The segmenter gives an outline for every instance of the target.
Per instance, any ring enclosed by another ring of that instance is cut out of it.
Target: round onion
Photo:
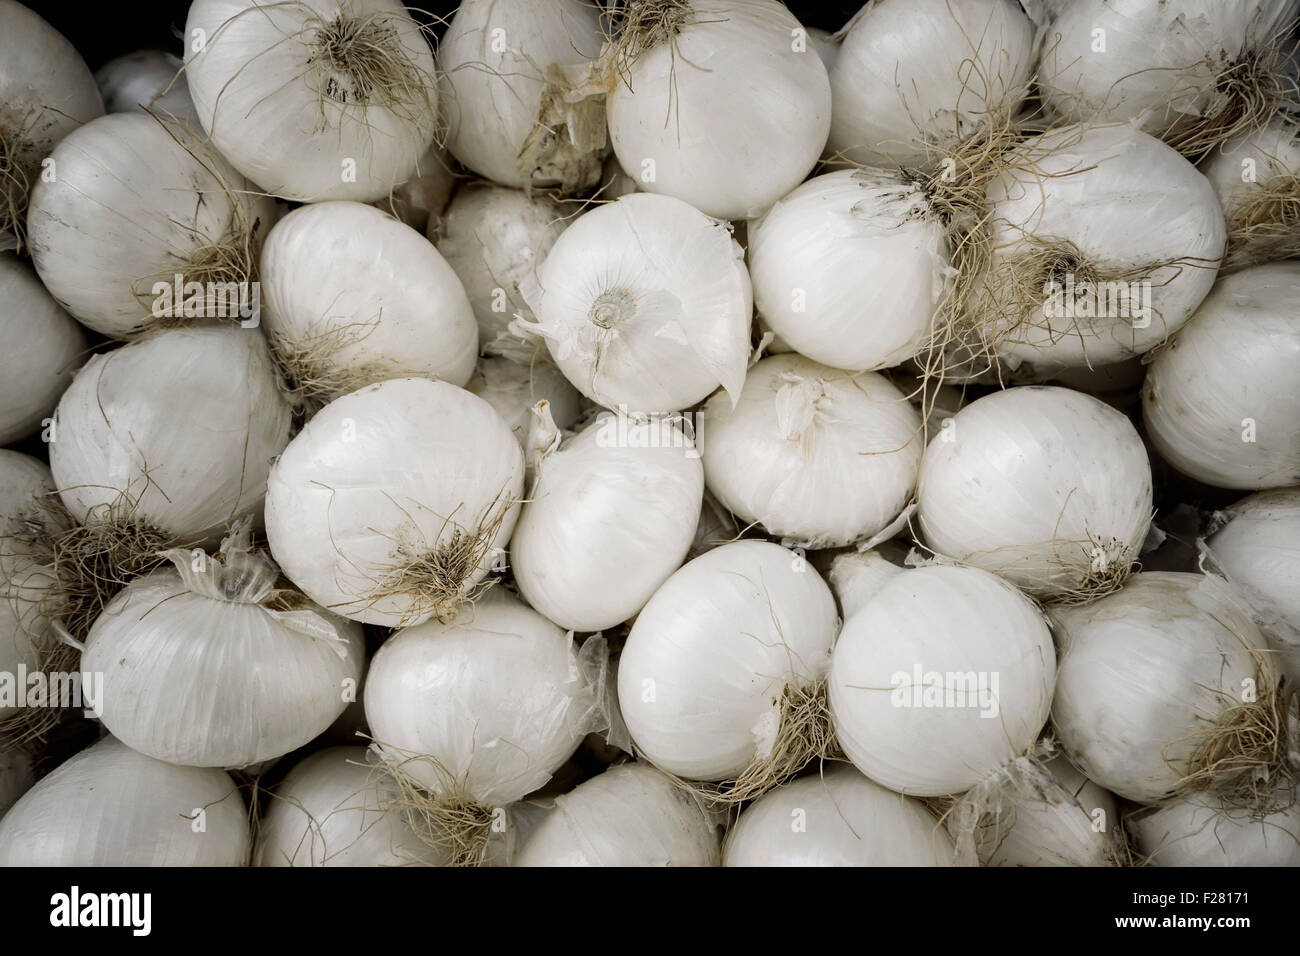
[[[247,861],[251,842],[246,809],[232,778],[220,769],[179,767],[141,755],[109,736],[76,755],[38,782],[0,820],[0,866],[95,867],[242,866]]]
[[[710,216],[728,220],[753,218],[800,183],[814,166],[826,142],[831,122],[831,91],[825,68],[817,53],[791,41],[803,29],[791,13],[777,0],[693,0],[666,6],[661,20],[650,16],[650,25],[634,24],[615,41],[616,85],[606,98],[608,133],[621,166],[644,190],[678,197]]]
[[[301,201],[332,199],[375,200],[408,178],[436,133],[438,104],[433,57],[422,31],[397,0],[314,0],[310,3],[263,3],[258,0],[198,0],[190,5],[185,29],[189,42],[185,73],[198,115],[214,146],[242,173],[274,195]]]
[[[160,50],[143,49],[111,59],[95,72],[95,79],[103,97],[106,111],[110,113],[131,111],[145,108],[165,116],[173,116],[199,129],[199,118],[189,94],[186,80],[181,76],[182,62],[177,56]]]
[[[333,401],[313,417],[279,457],[268,482],[266,525],[272,554],[291,580],[320,605],[354,620],[391,626],[419,623],[436,614],[454,616],[456,604],[484,578],[512,532],[518,513],[524,474],[522,449],[508,426],[487,402],[453,385],[421,379],[394,379],[367,387]]]
[[[515,581],[527,602],[560,626],[584,632],[602,630],[632,617],[681,564],[693,539],[700,514],[705,475],[696,451],[677,423],[666,419],[632,423],[607,412],[538,462],[535,480],[511,540],[511,560]]]
[[[733,397],[740,395],[748,358],[752,297],[742,251],[726,227],[679,200],[650,194],[632,194],[583,215],[560,236],[542,264],[536,281],[523,289],[538,321],[528,327],[545,337],[551,354],[570,381],[591,400],[611,408],[626,404],[629,413],[677,411],[701,401],[720,385]]]
[[[325,202],[296,209],[275,226],[266,240],[261,260],[266,331],[297,388],[326,400],[384,379],[406,376],[436,378],[463,386],[473,373],[479,337],[464,288],[452,268],[420,234],[372,206],[354,202]]]
[[[791,783],[763,796],[745,809],[727,835],[722,864],[730,867],[793,866],[924,866],[950,865],[954,853],[951,841],[919,802],[889,791],[862,776],[855,769],[840,765]]]
[[[1201,163],[1199,168],[1214,188],[1230,221],[1268,183],[1278,177],[1293,179],[1300,175],[1300,130],[1295,121],[1280,114],[1273,118],[1261,129],[1246,131],[1223,144]]]
[[[726,396],[718,394],[704,407],[701,438],[706,482],[719,501],[746,522],[761,522],[769,532],[815,548],[839,546],[877,534],[897,517],[911,497],[921,456],[920,418],[901,392],[880,375],[869,371],[855,374],[821,366],[796,354],[765,358],[751,369],[734,410]]]
[[[934,565],[888,575],[874,595],[847,619],[835,648],[830,674],[830,704],[838,740],[849,758],[865,775],[893,790],[921,797],[954,794],[971,788],[1032,747],[1048,717],[1056,660],[1050,633],[1040,611],[1018,591],[992,574],[973,567]]]
[[[694,780],[723,781],[785,755],[776,751],[795,699],[816,694],[827,673],[837,626],[836,606],[828,586],[804,559],[771,542],[742,541],[720,546],[691,561],[667,579],[637,616],[620,658],[617,690],[622,714],[639,753],[668,772]]]
[[[1151,364],[1142,393],[1144,423],[1156,452],[1181,472],[1218,487],[1250,490],[1280,487],[1300,481],[1300,446],[1296,424],[1300,419],[1300,288],[1300,263],[1288,262],[1259,266],[1230,275],[1221,280],[1171,346],[1160,353]]]
[[[1136,559],[1152,516],[1152,479],[1146,449],[1129,419],[1097,399],[1065,388],[1029,386],[991,393],[960,410],[927,448],[921,464],[917,495],[919,526],[928,544],[939,553],[1000,574],[1037,596],[1091,595],[1118,586]]]
[[[992,111],[1012,112],[1024,96],[1034,58],[1034,27],[1019,5],[1011,0],[913,0],[905,4],[867,3],[848,25],[829,73],[834,102],[828,149],[835,157],[859,164],[889,167],[924,162],[939,150],[976,131],[984,118]]]
[[[641,763],[627,763],[607,770],[556,799],[554,809],[548,813],[525,844],[514,865],[524,867],[584,866],[588,867],[717,866],[719,859],[719,838],[717,829],[696,798],[654,768]]]
[[[1293,803],[1286,809],[1261,816],[1250,812],[1227,807],[1212,797],[1198,796],[1172,801],[1151,812],[1130,817],[1128,825],[1141,858],[1150,866],[1197,867],[1220,866],[1244,867],[1275,866],[1300,866],[1300,803]]]

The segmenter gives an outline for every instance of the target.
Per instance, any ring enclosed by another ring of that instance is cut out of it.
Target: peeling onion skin
[[[1287,486],[1300,480],[1300,262],[1279,262],[1247,269],[1222,278],[1172,344],[1152,360],[1142,392],[1144,422],[1153,446],[1164,459],[1184,474],[1220,488],[1259,490]]]

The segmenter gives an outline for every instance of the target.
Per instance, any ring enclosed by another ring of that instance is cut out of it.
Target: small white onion
[[[1221,202],[1228,220],[1257,194],[1262,187],[1278,177],[1293,178],[1300,176],[1300,128],[1295,121],[1280,113],[1261,128],[1244,132],[1219,146],[1198,167],[1210,182]]]
[[[48,466],[37,458],[14,450],[0,449],[0,558],[18,554],[30,554],[34,552],[34,534],[43,526],[48,526],[52,518],[46,514],[46,502],[55,490],[52,474]]]
[[[259,825],[253,860],[255,866],[367,867],[372,866],[437,866],[443,863],[442,855],[421,841],[399,809],[386,803],[387,788],[376,767],[367,765],[367,749],[359,745],[323,749],[297,763],[275,790]]]
[[[765,794],[744,810],[727,835],[722,865],[733,867],[801,866],[950,866],[953,856],[952,842],[920,803],[881,787],[851,768],[839,764]]]
[[[685,558],[698,524],[705,477],[697,452],[678,424],[666,418],[640,423],[606,413],[542,458],[536,466],[537,475],[511,540],[511,564],[519,591],[531,605],[560,626],[586,632],[607,629],[634,616]]]
[[[719,501],[746,522],[760,522],[769,532],[814,548],[840,546],[878,534],[898,516],[912,495],[922,450],[920,417],[903,394],[879,373],[853,373],[825,367],[793,353],[765,358],[751,369],[734,410],[725,395],[717,395],[703,408],[700,438],[707,484]]]
[[[830,701],[837,737],[849,759],[868,777],[898,792],[921,796],[953,795],[971,788],[1032,747],[1049,714],[1056,660],[1049,629],[1037,607],[1006,582],[978,568],[935,565],[902,571],[886,578],[876,593],[846,621],[835,648],[830,674]]]
[[[314,0],[310,3],[264,3],[259,0],[196,0],[189,8],[185,34],[192,39],[184,73],[200,119],[214,146],[243,174],[274,195],[301,201],[332,199],[375,200],[409,178],[434,135],[439,114],[434,61],[421,27],[409,17],[399,0]]]
[[[580,217],[560,236],[542,264],[536,280],[522,290],[538,321],[527,328],[545,337],[551,354],[565,375],[586,396],[610,409],[624,404],[631,413],[677,411],[701,401],[720,385],[734,398],[740,394],[748,359],[752,303],[750,282],[741,250],[725,226],[675,198],[638,192],[602,206]]]
[[[466,293],[457,275],[432,244],[415,231],[376,208],[361,203],[340,201],[312,204],[293,211],[272,229],[262,250],[263,316],[267,333],[297,386],[329,399],[381,380],[403,376],[437,378],[461,387],[472,375],[478,349],[478,333]]]
[[[454,604],[482,580],[508,540],[517,518],[524,477],[522,449],[508,426],[487,402],[454,385],[422,379],[394,379],[367,387],[334,400],[311,419],[280,456],[267,482],[266,525],[272,553],[289,578],[318,604],[354,620],[391,626],[419,623],[436,614],[454,614]]]
[[[134,752],[109,736],[66,761],[27,792],[0,820],[0,866],[103,867],[241,866],[246,863],[251,841],[245,805],[231,776],[220,769],[177,767]]]
[[[1279,487],[1300,481],[1300,286],[1300,263],[1286,262],[1253,267],[1223,278],[1170,346],[1152,361],[1142,393],[1144,424],[1155,450],[1179,471],[1217,487],[1251,490]]]
[[[1052,596],[1091,590],[1123,577],[1139,553],[1152,515],[1152,477],[1145,447],[1129,419],[1095,398],[1059,387],[1028,386],[992,393],[961,409],[930,443],[921,464],[917,495],[919,528],[930,546],[943,555],[998,573],[1035,595]]]
[[[622,168],[639,181],[643,190],[674,196],[719,219],[749,219],[759,214],[808,176],[825,144],[831,121],[831,91],[825,67],[817,53],[793,41],[803,29],[784,5],[773,0],[691,0],[667,6],[673,25],[666,36],[657,34],[634,42],[648,45],[616,59],[615,87],[606,98],[609,135]]]
[[[742,541],[720,546],[691,561],[668,578],[641,611],[626,641],[618,667],[618,694],[621,711],[639,753],[668,772],[690,779],[720,781],[734,777],[772,755],[781,723],[786,686],[808,690],[826,677],[838,623],[834,599],[825,582],[803,558],[769,541]]]
[[[718,866],[720,849],[718,830],[696,797],[647,764],[633,762],[610,768],[556,799],[555,805],[528,839],[514,865],[522,867],[585,867]]]
[[[1249,811],[1228,808],[1212,797],[1198,796],[1173,801],[1150,813],[1131,817],[1128,822],[1138,853],[1147,865],[1161,867],[1263,867],[1300,866],[1300,803],[1293,803],[1288,808],[1259,817]]]
[[[189,95],[187,82],[181,73],[182,61],[174,55],[157,49],[143,49],[111,59],[95,72],[95,79],[104,100],[106,113],[124,112],[145,108],[165,116],[173,116],[199,129],[200,125],[198,114]]]
[[[532,408],[540,401],[547,401],[554,422],[560,429],[568,429],[582,414],[583,398],[557,368],[547,360],[524,364],[501,356],[485,356],[479,360],[475,374],[465,386],[467,390],[487,401],[510,427],[522,446],[526,440],[534,419]]]

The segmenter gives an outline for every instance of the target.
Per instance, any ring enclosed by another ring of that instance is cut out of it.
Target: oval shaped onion
[[[232,778],[220,769],[179,767],[139,754],[109,736],[69,759],[33,787],[0,820],[0,866],[124,867],[243,866],[247,859],[251,841],[245,805]]]
[[[461,386],[473,375],[479,336],[464,288],[452,268],[422,235],[372,206],[354,202],[326,202],[301,207],[284,218],[268,235],[261,260],[266,331],[296,387],[327,400],[384,379],[406,376],[436,378]]]
[[[259,826],[253,866],[284,866],[355,867],[366,866],[441,866],[443,857],[420,839],[398,808],[384,805],[387,791],[374,766],[367,766],[367,750],[359,745],[321,750],[297,763],[275,790]]]
[[[1050,632],[1039,610],[1014,588],[990,573],[971,567],[934,565],[895,573],[845,623],[834,651],[830,674],[830,702],[837,738],[851,761],[865,775],[893,790],[917,796],[937,796],[964,792],[1031,748],[1048,717],[1056,662]]]
[[[815,775],[798,780],[764,795],[744,810],[727,835],[722,865],[733,867],[800,866],[951,866],[953,847],[949,838],[920,803],[879,786],[850,767],[834,765]]]
[[[695,796],[649,765],[633,762],[610,768],[556,799],[555,805],[528,839],[513,865],[523,867],[584,866],[588,867],[717,866],[719,858],[719,832]]]
[[[1228,808],[1212,797],[1198,796],[1172,801],[1151,812],[1130,817],[1127,823],[1138,852],[1147,865],[1162,867],[1204,867],[1217,866],[1250,867],[1300,866],[1300,803],[1293,803],[1289,808],[1262,816],[1244,810]]]
[[[802,558],[771,542],[741,541],[717,547],[690,562],[669,577],[640,612],[623,648],[618,671],[618,697],[622,714],[639,753],[668,772],[695,780],[723,781],[772,756],[786,709],[787,689],[812,692],[826,676],[837,626],[835,603],[828,586]]]
[[[1152,361],[1142,393],[1145,428],[1156,451],[1179,471],[1217,487],[1252,490],[1279,487],[1300,481],[1300,270],[1300,263],[1284,262],[1254,267],[1223,278],[1170,346]]]
[[[883,377],[873,372],[852,373],[821,366],[796,354],[765,358],[751,369],[734,410],[725,395],[714,396],[704,408],[701,435],[706,481],[717,500],[747,522],[761,522],[771,534],[786,537],[812,548],[842,546],[878,533],[897,517],[911,497],[922,453],[919,416],[903,394]]]
[[[318,604],[354,620],[391,626],[419,623],[436,614],[455,614],[455,605],[483,579],[513,531],[523,487],[523,452],[511,431],[487,402],[453,385],[421,379],[394,379],[367,387],[333,401],[313,417],[280,456],[268,480],[266,523],[271,552],[290,579]]]
[[[1152,488],[1150,466],[1144,445],[1128,419],[1099,400],[1065,388],[1028,386],[992,393],[962,408],[930,443],[922,460],[917,492],[919,525],[927,543],[939,553],[1002,575],[1036,596],[1089,595],[1119,585],[1136,558],[1152,516]]]
[[[916,354],[929,337],[936,308],[945,288],[949,261],[944,227],[930,215],[922,189],[899,175],[882,170],[861,169],[836,171],[811,179],[784,197],[759,219],[749,223],[747,249],[756,309],[770,328],[793,349],[822,364],[853,370],[894,366]]]
[[[501,356],[485,356],[479,360],[475,374],[465,386],[467,390],[488,402],[509,426],[522,446],[534,421],[532,409],[540,401],[547,401],[554,423],[561,429],[570,428],[583,412],[583,398],[556,367],[548,361],[538,361],[526,365]]]
[[[364,697],[367,719],[381,754],[422,787],[443,798],[466,797],[483,807],[505,807],[542,786],[599,723],[602,691],[591,665],[603,642],[576,647],[572,636],[512,596],[494,589],[450,624],[432,621],[399,631],[380,648],[371,662]]]
[[[742,251],[725,227],[678,199],[650,194],[630,194],[581,216],[559,237],[541,267],[536,281],[523,291],[538,320],[531,328],[546,338],[549,351],[563,372],[584,395],[609,408],[626,405],[631,413],[683,410],[711,394],[719,384],[733,397],[740,393],[748,358],[752,298]]]
[[[633,176],[643,171],[639,188],[680,198],[710,216],[728,220],[753,218],[796,186],[813,167],[826,142],[831,122],[831,92],[825,67],[816,53],[791,41],[803,30],[793,15],[777,0],[691,0],[662,6],[662,20],[652,15],[626,29],[616,46],[616,86],[605,98],[609,135],[621,166]]]
[[[274,195],[301,201],[332,199],[375,200],[408,178],[435,134],[438,112],[434,59],[422,30],[397,0],[315,0],[311,3],[264,4],[255,0],[196,0],[189,8],[185,34],[192,40],[184,74],[199,117],[214,146],[242,173]]]
[[[696,450],[677,424],[667,419],[638,424],[607,412],[545,457],[536,467],[538,474],[511,540],[511,564],[520,592],[531,605],[560,626],[586,632],[609,628],[635,615],[685,558],[699,521],[705,476]]]

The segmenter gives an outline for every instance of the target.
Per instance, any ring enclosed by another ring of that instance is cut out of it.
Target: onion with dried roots
[[[108,113],[125,112],[146,108],[161,115],[174,117],[197,129],[201,128],[197,112],[189,95],[187,81],[182,75],[182,61],[176,55],[155,49],[143,49],[116,57],[100,67],[94,75]]]
[[[1131,816],[1127,822],[1139,859],[1148,866],[1197,867],[1225,866],[1240,867],[1300,867],[1300,802],[1272,813],[1260,814],[1233,808],[1210,796],[1200,795],[1172,801],[1152,811]]]

